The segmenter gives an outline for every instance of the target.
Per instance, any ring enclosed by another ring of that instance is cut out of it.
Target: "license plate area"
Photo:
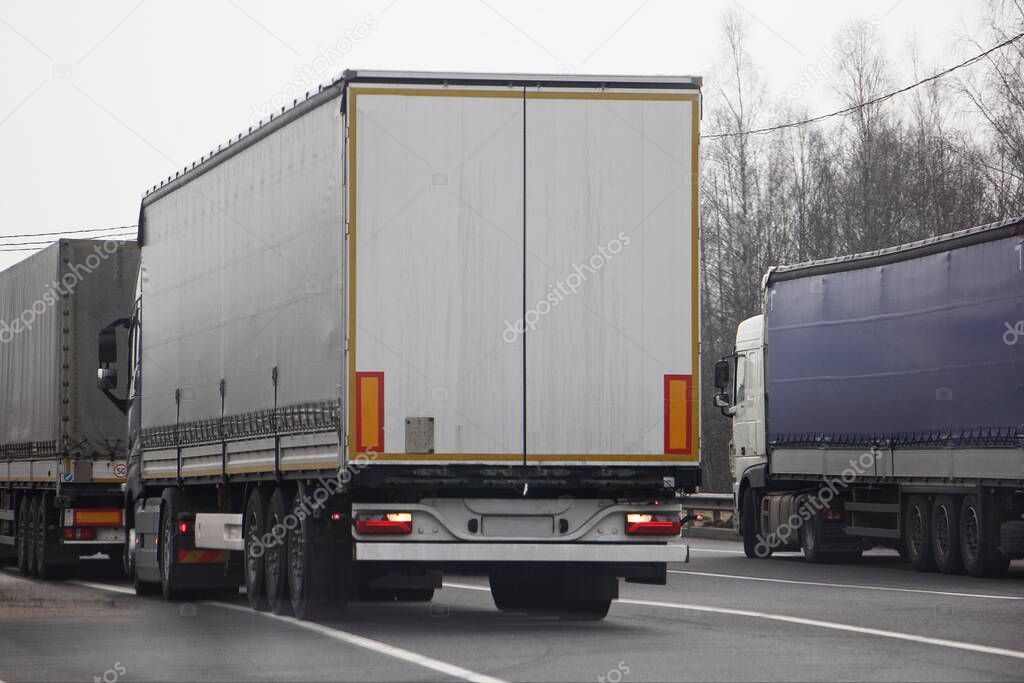
[[[482,519],[482,536],[489,537],[536,538],[550,538],[554,536],[554,517],[550,515],[484,515]]]

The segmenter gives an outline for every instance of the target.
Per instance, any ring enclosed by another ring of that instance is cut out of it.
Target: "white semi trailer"
[[[1005,574],[1011,560],[1024,555],[1024,217],[880,251],[772,269],[764,279],[763,313],[739,324],[734,354],[716,365],[717,404],[731,419],[737,515],[747,557],[764,558],[776,550],[802,550],[808,561],[856,560],[865,546],[891,545],[919,570],[987,576]]]
[[[688,77],[551,76],[352,71],[156,187],[143,200],[140,219],[141,269],[132,331],[129,436],[131,455],[125,504],[136,590],[232,589],[242,580],[252,606],[308,616],[358,600],[430,600],[444,570],[487,572],[498,608],[602,618],[618,591],[618,580],[664,584],[667,562],[687,561],[677,497],[699,483],[697,198],[700,80]]]

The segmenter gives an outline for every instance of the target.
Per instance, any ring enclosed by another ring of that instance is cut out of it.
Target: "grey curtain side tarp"
[[[61,314],[60,302],[54,293],[53,284],[57,277],[60,257],[58,244],[53,244],[0,273],[0,444],[6,447],[13,445],[57,441],[60,420],[59,403],[58,327]]]
[[[1024,335],[1024,267],[1021,235],[1016,235],[889,264],[816,275],[770,283],[765,304],[769,439],[773,444],[806,445],[829,443],[868,446],[872,444],[914,444],[925,447],[961,443],[998,446],[1014,445],[1024,436]]]
[[[126,241],[61,240],[0,273],[0,445],[6,455],[15,457],[53,453],[72,456],[124,456],[127,425],[124,416],[96,387],[99,330],[114,320],[131,315],[138,260],[136,245]],[[127,361],[118,366],[120,377],[127,379]],[[127,333],[123,334],[122,349],[127,349]]]
[[[210,426],[223,417],[254,420],[240,429],[258,431],[269,424],[268,412],[281,407],[335,402],[341,399],[344,337],[343,204],[343,129],[337,96],[295,118],[194,179],[143,204],[142,355],[141,421],[144,430],[173,428],[177,425]]]
[[[126,456],[127,418],[96,386],[96,370],[99,366],[98,351],[98,336],[101,329],[119,318],[130,318],[133,308],[139,259],[137,243],[124,241],[87,241],[76,240],[67,242],[60,276],[67,282],[75,282],[69,315],[67,363],[69,418],[64,429],[68,453]],[[119,386],[113,393],[124,397],[129,377],[129,336],[126,329],[117,329]]]

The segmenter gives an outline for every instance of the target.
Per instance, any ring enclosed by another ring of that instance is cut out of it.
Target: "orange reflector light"
[[[651,535],[678,536],[681,532],[681,521],[677,515],[666,515],[646,513],[627,513],[626,518],[626,535]]]
[[[380,372],[356,372],[356,440],[355,449],[357,453],[365,453],[369,452],[378,453],[383,452],[384,446],[384,374]]]
[[[65,540],[75,540],[88,541],[95,540],[97,534],[95,528],[65,528],[63,532]]]
[[[665,454],[686,455],[693,455],[692,450],[693,420],[692,375],[664,375],[664,450]]]
[[[360,515],[355,519],[356,531],[363,534],[394,535],[408,534],[412,532],[412,514],[407,512],[391,512],[393,513]]]
[[[74,509],[72,517],[72,526],[122,527],[122,511],[119,509]]]

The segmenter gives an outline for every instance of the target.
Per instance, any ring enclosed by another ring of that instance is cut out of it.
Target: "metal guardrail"
[[[680,500],[685,515],[693,515],[700,513],[710,513],[710,521],[716,525],[722,521],[724,514],[731,520],[735,510],[734,496],[730,494],[700,493],[686,496]],[[687,526],[692,527],[694,522],[690,521]],[[705,522],[709,520],[705,514]]]

